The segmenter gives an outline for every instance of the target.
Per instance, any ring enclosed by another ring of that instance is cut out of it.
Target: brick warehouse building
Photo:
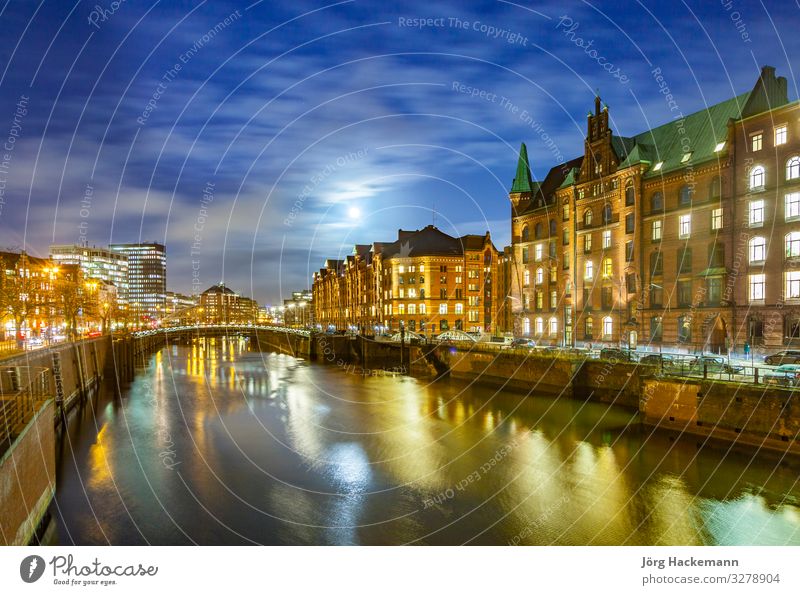
[[[788,103],[786,80],[765,66],[751,91],[631,137],[616,136],[609,127],[608,107],[595,97],[594,111],[589,113],[583,155],[551,169],[540,183],[532,179],[526,147],[522,145],[511,191],[513,268],[511,275],[511,304],[515,335],[529,336],[546,345],[677,346],[692,351],[725,352],[728,348],[741,349],[745,341],[774,348],[800,339],[800,182],[800,123],[797,102]]]
[[[453,237],[430,225],[420,230],[412,231],[399,230],[397,241],[355,245],[352,254],[341,260],[326,260],[324,268],[314,273],[312,289],[315,318],[320,329],[357,330],[370,333],[376,330],[397,331],[402,323],[408,331],[429,335],[452,329],[481,332],[495,332],[496,296],[505,295],[502,288],[496,288],[501,255],[493,245],[489,234]]]

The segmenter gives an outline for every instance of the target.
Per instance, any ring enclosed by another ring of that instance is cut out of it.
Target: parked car
[[[744,367],[740,365],[728,364],[723,357],[707,355],[700,355],[689,363],[690,370],[694,373],[701,373],[705,370],[710,373],[719,373],[738,374],[744,372]]]
[[[666,368],[672,367],[675,362],[674,358],[670,355],[649,353],[650,354],[643,355],[639,360],[640,364],[651,365]]]
[[[509,347],[514,348],[522,348],[531,347],[535,346],[535,341],[523,338],[515,338],[509,345]]]
[[[763,380],[764,384],[770,384],[784,386],[796,386],[800,385],[800,365],[796,364],[786,364],[778,366],[775,370],[764,371]]]
[[[600,358],[608,360],[615,359],[624,362],[636,362],[637,358],[636,353],[632,351],[615,348],[603,348],[600,352]]]
[[[800,364],[800,351],[796,350],[784,350],[768,356],[764,360],[766,364],[771,365],[794,364]]]

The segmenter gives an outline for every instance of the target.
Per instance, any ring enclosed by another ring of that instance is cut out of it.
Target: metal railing
[[[50,397],[50,372],[49,368],[31,366],[0,366],[0,445],[12,442],[33,416],[39,403]]]

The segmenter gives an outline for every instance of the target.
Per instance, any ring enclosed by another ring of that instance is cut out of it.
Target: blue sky
[[[797,81],[791,65],[800,53],[800,8],[791,2],[570,2],[339,2],[160,2],[95,0],[89,3],[8,1],[1,5],[4,41],[0,49],[0,140],[14,134],[0,177],[0,247],[46,254],[49,243],[152,241],[167,242],[169,288],[188,293],[220,281],[267,304],[309,285],[311,273],[328,257],[342,257],[357,243],[395,239],[398,228],[416,229],[433,222],[450,234],[491,232],[498,248],[510,242],[508,195],[520,142],[527,142],[535,177],[542,177],[561,155],[568,160],[582,152],[585,121],[596,88],[609,106],[614,132],[629,136],[673,118],[652,71],[660,68],[681,110],[687,114],[751,88],[762,65],[770,64],[789,79],[790,98],[797,98]]]

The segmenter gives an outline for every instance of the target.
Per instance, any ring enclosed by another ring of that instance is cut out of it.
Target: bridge
[[[308,330],[272,325],[240,324],[196,324],[188,325],[164,327],[133,332],[132,337],[141,338],[152,336],[170,336],[186,334],[192,335],[219,336],[243,334],[251,334],[261,332],[273,332],[300,337],[311,338],[312,332]]]

